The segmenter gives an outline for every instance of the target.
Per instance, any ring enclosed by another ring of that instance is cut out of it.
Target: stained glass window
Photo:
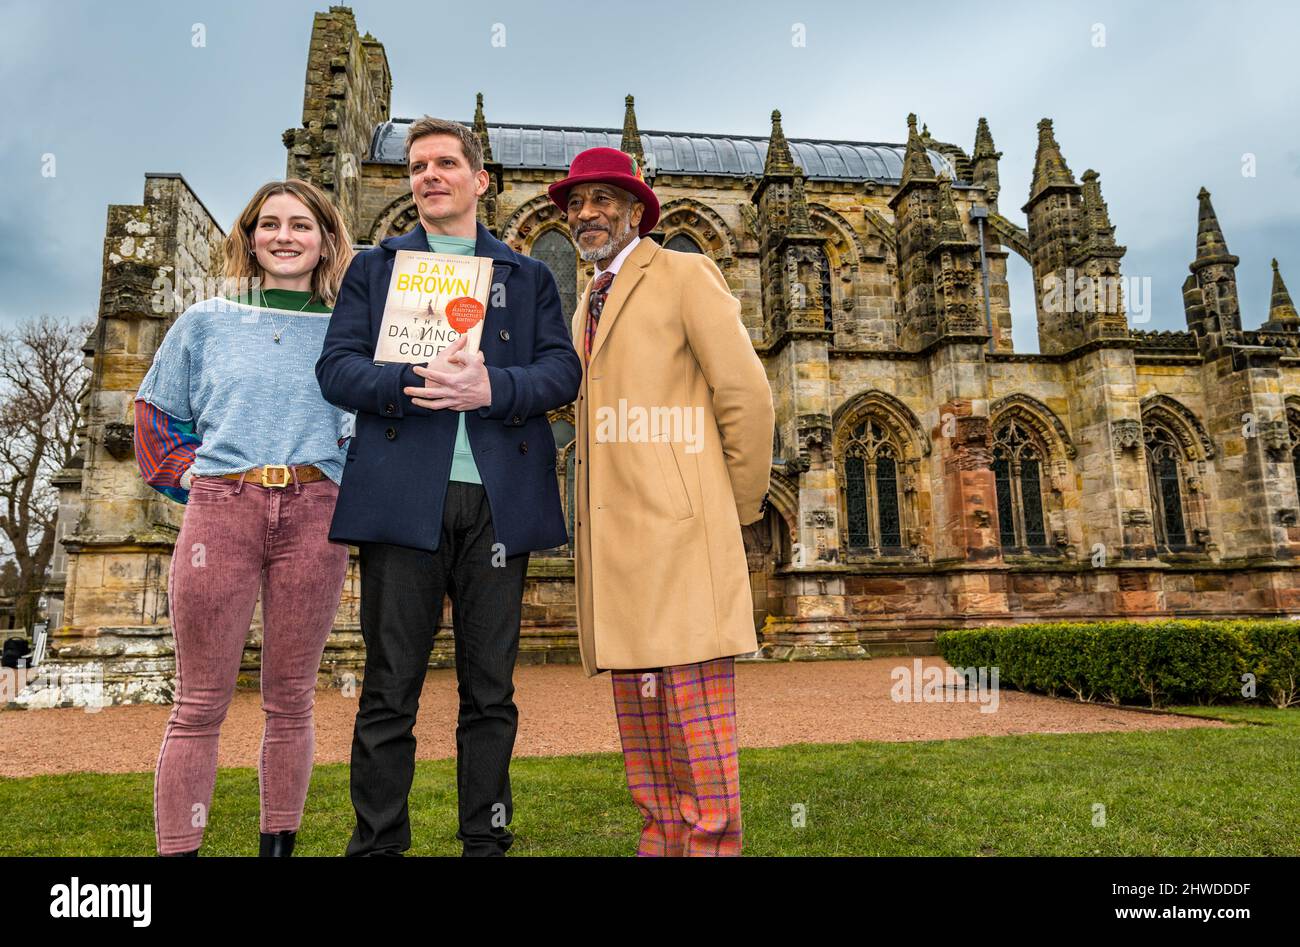
[[[898,492],[896,466],[893,458],[882,452],[876,459],[876,480],[880,526],[881,546],[901,547],[901,530],[899,518]]]
[[[1010,476],[1010,462],[1006,455],[995,457],[992,467],[995,478],[995,485],[999,523],[999,540],[1002,547],[1016,547],[1015,521]]]
[[[1167,547],[1187,545],[1181,486],[1181,452],[1172,434],[1160,426],[1144,426],[1144,430],[1150,486],[1154,507],[1154,520],[1157,542]]]
[[[1293,469],[1296,481],[1297,491],[1300,492],[1300,418],[1288,408],[1289,431],[1292,447]]]
[[[903,528],[899,497],[898,466],[894,448],[881,426],[873,420],[867,420],[856,426],[845,449],[843,458],[847,544],[851,551],[879,555],[886,551],[893,552],[902,545]]]
[[[1027,547],[1041,547],[1047,545],[1043,500],[1042,471],[1042,451],[1020,422],[1013,418],[995,432],[993,468],[999,523],[999,542],[1005,549],[1023,549]]]
[[[1046,544],[1042,504],[1042,495],[1039,462],[1035,457],[1026,456],[1021,459],[1021,494],[1025,532],[1025,544],[1029,546],[1041,546]]]
[[[681,252],[703,253],[701,247],[688,235],[684,233],[678,233],[671,237],[665,244],[666,248]]]
[[[529,255],[544,262],[551,270],[556,280],[564,315],[568,318],[575,312],[577,295],[577,265],[576,252],[572,243],[560,230],[553,228],[543,233],[533,244]]]
[[[868,526],[867,497],[863,457],[858,456],[846,458],[846,486],[848,541],[851,548],[862,548],[870,545],[870,534]]]

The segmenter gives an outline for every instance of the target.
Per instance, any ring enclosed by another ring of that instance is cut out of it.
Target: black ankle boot
[[[259,857],[290,857],[294,847],[297,832],[290,830],[277,833],[260,833],[260,844]]]
[[[193,851],[177,853],[168,853],[166,856],[160,853],[160,857],[198,857],[198,849],[193,850]]]

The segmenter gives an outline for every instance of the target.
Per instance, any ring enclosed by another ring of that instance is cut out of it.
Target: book
[[[431,361],[462,334],[467,336],[464,352],[472,354],[478,351],[492,278],[491,258],[406,250],[399,250],[396,254],[374,359],[376,364],[404,362],[421,364]]]

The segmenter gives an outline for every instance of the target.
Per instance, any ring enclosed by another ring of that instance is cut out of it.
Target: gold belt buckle
[[[288,485],[290,481],[290,474],[288,465],[264,465],[262,469],[261,480],[261,485],[265,487],[284,487]],[[268,482],[267,477],[267,473],[272,470],[276,470],[283,471],[283,480],[275,483]]]

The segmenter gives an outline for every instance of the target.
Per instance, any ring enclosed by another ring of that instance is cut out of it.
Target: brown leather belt
[[[245,482],[258,483],[266,487],[286,487],[293,483],[292,469],[296,474],[298,482],[307,483],[324,479],[325,475],[320,469],[312,465],[296,466],[292,468],[287,465],[266,465],[254,468],[242,473],[227,473],[219,476],[227,479],[238,480],[242,478]]]

